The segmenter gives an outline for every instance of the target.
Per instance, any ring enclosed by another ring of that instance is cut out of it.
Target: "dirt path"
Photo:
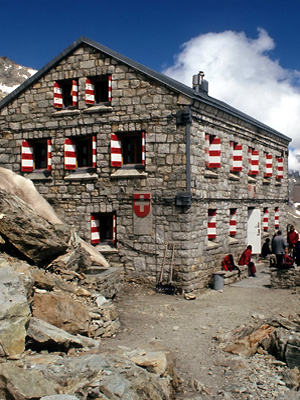
[[[121,332],[117,334],[116,338],[109,339],[109,345],[124,346],[149,350],[159,349],[168,350],[175,354],[177,371],[184,382],[184,393],[177,398],[186,399],[197,399],[201,397],[186,397],[190,389],[190,381],[195,380],[206,386],[214,399],[219,390],[228,383],[224,369],[220,364],[220,358],[229,357],[219,347],[213,336],[233,329],[238,326],[251,323],[257,317],[268,319],[282,314],[287,315],[299,311],[300,296],[292,290],[269,289],[269,268],[258,266],[258,278],[250,278],[233,285],[225,287],[223,292],[212,290],[206,290],[197,296],[195,300],[186,300],[181,296],[171,296],[159,294],[150,289],[134,284],[127,284],[124,293],[115,300],[122,324]]]

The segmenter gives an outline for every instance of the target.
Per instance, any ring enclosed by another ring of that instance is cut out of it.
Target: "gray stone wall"
[[[21,156],[20,147],[23,139],[52,138],[52,171],[49,177],[30,175],[40,193],[51,203],[59,215],[78,230],[83,239],[90,241],[90,214],[101,212],[115,212],[117,217],[117,252],[105,254],[113,265],[123,265],[127,273],[133,277],[155,281],[162,265],[166,242],[175,244],[174,279],[188,291],[203,287],[211,282],[212,272],[219,269],[224,254],[233,253],[236,261],[247,244],[247,225],[248,207],[258,207],[263,214],[263,207],[269,207],[269,233],[273,235],[274,207],[280,207],[280,227],[286,223],[287,178],[278,183],[274,176],[267,182],[263,177],[263,152],[268,151],[277,156],[287,150],[287,143],[239,119],[197,101],[184,99],[177,93],[121,63],[87,46],[78,49],[55,67],[50,70],[36,83],[0,111],[0,165],[20,173]],[[144,173],[138,178],[127,175],[115,176],[117,169],[110,166],[110,134],[118,132],[134,132],[142,130],[146,131],[146,163]],[[82,137],[86,135],[97,135],[97,168],[95,173],[81,178],[64,169],[64,137]],[[186,126],[176,125],[176,112],[186,104],[189,100],[193,113],[191,132],[191,183],[193,199],[189,210],[175,205],[176,192],[186,191]],[[112,100],[109,106],[87,107],[84,100],[85,78],[90,76],[112,74]],[[135,235],[133,229],[133,192],[148,191],[152,198],[152,234]],[[55,80],[78,78],[79,94],[78,109],[57,111],[53,107],[53,85]],[[207,171],[204,160],[204,133],[219,135],[222,145],[222,167],[216,172]],[[251,184],[256,184],[256,198],[249,197],[248,160],[248,146],[255,147],[260,153],[261,166],[259,176]],[[244,145],[243,170],[238,177],[230,175],[230,139]],[[211,242],[207,238],[207,213],[210,208],[217,208],[217,238]],[[233,239],[229,237],[229,208],[237,208],[237,236]],[[169,249],[167,260],[167,272],[170,264],[171,253]],[[284,172],[287,177],[287,157],[285,156]]]

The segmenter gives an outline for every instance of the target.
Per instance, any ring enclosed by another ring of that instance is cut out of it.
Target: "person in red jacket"
[[[255,277],[256,277],[256,268],[253,262],[251,262],[252,250],[252,246],[248,244],[247,248],[242,254],[239,261],[239,265],[247,265],[249,269],[249,275]]]
[[[223,261],[222,262],[222,266],[225,271],[239,270],[238,271],[238,277],[240,277],[240,269],[236,266],[234,262],[233,255],[231,254],[229,254],[225,256]]]
[[[289,246],[289,249],[291,253],[293,258],[294,258],[295,254],[295,249],[296,245],[299,240],[299,234],[295,229],[294,225],[291,225],[290,228],[290,230],[287,235],[287,242]]]

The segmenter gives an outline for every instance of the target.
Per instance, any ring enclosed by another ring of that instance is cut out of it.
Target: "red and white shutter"
[[[117,243],[116,242],[116,215],[113,215],[113,224],[112,228],[113,228],[112,236],[113,244]]]
[[[121,167],[122,163],[122,145],[121,140],[119,136],[115,134],[111,134],[111,166],[114,167]]]
[[[236,144],[234,142],[230,142],[231,150],[231,172],[237,172],[242,171],[242,152],[243,148],[242,145]]]
[[[21,152],[21,171],[24,172],[32,172],[34,167],[33,151],[33,145],[30,141],[24,140],[22,141]]]
[[[86,104],[92,104],[92,106],[95,102],[95,90],[93,82],[88,78],[86,78],[85,96],[85,100]]]
[[[259,152],[256,150],[250,148],[249,151],[249,175],[258,175],[259,171]]]
[[[78,85],[76,80],[72,80],[72,105],[76,107],[78,106]]]
[[[142,165],[145,165],[145,132],[142,132]]]
[[[74,139],[65,138],[64,150],[65,164],[65,169],[70,170],[76,169],[77,164],[76,159],[76,143]]]
[[[48,139],[47,142],[47,170],[51,170],[52,168],[52,144],[51,139]]]
[[[96,168],[97,166],[97,147],[96,136],[93,136],[92,141],[92,164],[93,168]]]
[[[221,139],[215,136],[209,136],[209,140],[210,144],[209,143],[208,160],[208,168],[220,168],[221,166]]]
[[[276,229],[279,228],[279,207],[275,207],[274,223]]]
[[[279,179],[283,179],[283,158],[277,158],[277,174],[276,178]]]
[[[264,231],[268,231],[268,225],[269,217],[269,213],[268,208],[264,208],[263,219],[263,229]]]
[[[111,76],[109,76],[108,79],[108,101],[111,102],[112,96],[112,83]]]
[[[63,106],[63,90],[61,86],[56,82],[54,82],[54,91],[53,95],[54,99],[54,107],[57,108],[62,108]]]
[[[236,209],[230,209],[230,228],[229,232],[230,236],[235,236],[236,234]]]
[[[91,242],[92,244],[96,244],[100,243],[100,219],[98,215],[92,214],[91,217]]]
[[[208,210],[208,239],[215,239],[216,237],[216,210]]]
[[[272,154],[265,154],[265,177],[271,177],[272,175],[272,166],[273,168],[272,159]]]

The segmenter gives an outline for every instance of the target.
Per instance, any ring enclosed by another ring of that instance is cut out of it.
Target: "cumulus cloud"
[[[300,136],[298,132],[300,125],[300,71],[284,69],[277,60],[272,59],[271,52],[275,46],[275,42],[264,29],[259,28],[257,39],[248,38],[243,32],[226,31],[219,33],[209,33],[193,38],[182,45],[180,51],[174,58],[174,64],[163,72],[167,75],[190,86],[192,82],[192,75],[197,74],[200,70],[205,72],[205,77],[209,82],[209,95],[227,103],[248,114],[293,139],[290,147],[289,168],[295,170],[300,170],[300,160],[296,158],[300,151]]]

